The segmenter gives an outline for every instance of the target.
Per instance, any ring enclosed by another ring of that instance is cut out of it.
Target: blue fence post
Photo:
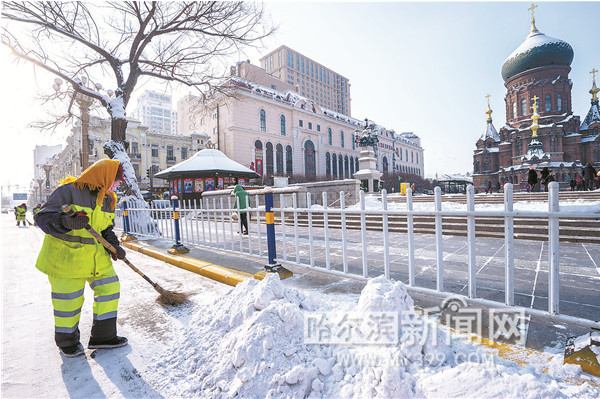
[[[121,237],[121,241],[124,242],[134,240],[138,239],[136,237],[130,234],[130,224],[129,215],[127,207],[127,201],[123,200],[122,205],[123,203],[123,225],[124,233]]]
[[[187,253],[191,251],[181,243],[180,235],[179,216],[179,201],[177,196],[172,196],[171,198],[173,206],[173,217],[175,236],[175,243],[167,252],[172,254],[176,254]]]
[[[255,274],[255,278],[261,279],[265,277],[266,273],[273,272],[278,273],[280,278],[281,279],[293,276],[292,272],[286,269],[276,262],[276,248],[275,231],[273,206],[274,200],[273,190],[267,186],[264,191],[265,205],[265,213],[267,237],[268,255],[268,264],[264,266],[266,269]]]

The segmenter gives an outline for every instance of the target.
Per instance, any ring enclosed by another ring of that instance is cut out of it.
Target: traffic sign
[[[27,199],[27,193],[13,193],[13,200],[18,201],[26,201]]]

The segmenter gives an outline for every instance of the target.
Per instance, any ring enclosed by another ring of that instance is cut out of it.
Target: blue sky
[[[285,44],[348,78],[351,84],[352,116],[358,119],[369,118],[386,127],[400,132],[413,131],[423,139],[426,177],[444,173],[464,173],[472,170],[472,155],[475,144],[485,126],[486,94],[490,93],[494,124],[498,130],[505,122],[504,94],[505,90],[500,73],[504,60],[526,38],[530,28],[530,3],[522,2],[386,2],[378,3],[342,2],[278,3],[265,3],[266,8],[280,28],[276,35],[268,39],[260,51],[249,51],[240,57],[258,64],[260,55]],[[67,129],[51,137],[25,128],[38,112],[39,106],[33,99],[37,90],[50,90],[52,78],[33,74],[32,68],[22,65],[15,69],[7,64],[6,51],[2,50],[2,61],[5,71],[2,75],[2,145],[0,157],[1,182],[27,184],[33,175],[32,152],[35,145],[61,142]],[[591,69],[600,69],[600,45],[598,39],[598,17],[600,13],[600,2],[537,2],[536,25],[546,35],[564,40],[571,44],[575,54],[570,75],[573,85],[573,108],[575,114],[584,117],[590,106]],[[175,101],[186,90],[173,92]],[[136,102],[132,101],[127,111],[130,115]],[[15,73],[24,78],[15,80]]]

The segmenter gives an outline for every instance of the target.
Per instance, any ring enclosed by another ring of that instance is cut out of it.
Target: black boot
[[[63,354],[67,357],[76,357],[85,354],[85,352],[83,347],[79,342],[79,344],[71,346],[63,347],[59,347],[59,348]]]
[[[99,341],[90,339],[88,346],[89,349],[110,349],[115,348],[122,347],[128,344],[127,338],[118,336],[109,340]]]

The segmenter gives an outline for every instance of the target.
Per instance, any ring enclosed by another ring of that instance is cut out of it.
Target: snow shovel
[[[186,301],[188,296],[187,294],[174,292],[166,290],[156,283],[155,283],[129,261],[124,257],[123,261],[134,271],[144,278],[149,283],[153,286],[153,287],[160,295],[158,299],[159,303],[166,305],[178,305]],[[117,254],[117,250],[97,232],[88,224],[85,229],[115,255]],[[70,215],[74,213],[67,204],[61,207],[62,211]]]

